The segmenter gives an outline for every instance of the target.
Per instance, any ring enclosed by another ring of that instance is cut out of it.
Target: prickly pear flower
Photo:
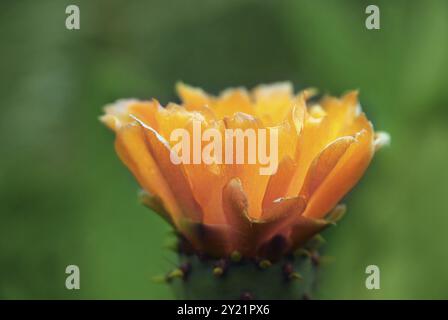
[[[226,90],[218,96],[209,95],[200,89],[178,83],[177,90],[181,100],[180,104],[171,103],[164,107],[156,101],[121,100],[106,107],[101,121],[116,133],[115,147],[120,158],[133,174],[143,190],[141,198],[143,203],[165,218],[194,252],[216,257],[225,257],[236,251],[246,257],[267,257],[271,259],[292,252],[343,215],[344,207],[338,203],[356,184],[367,168],[375,152],[388,141],[388,134],[376,133],[359,105],[357,91],[350,92],[339,98],[327,96],[315,101],[314,90],[307,90],[294,94],[290,82],[270,85],[261,85],[249,92],[242,88]],[[234,145],[228,148],[224,138],[218,143],[219,133],[224,137],[229,129],[239,130],[253,129],[255,133],[263,129],[272,134],[265,137],[265,159],[270,158],[273,169],[267,174],[261,172],[268,166],[260,151],[263,146],[260,136],[254,138],[258,143],[251,150],[250,135],[244,136],[240,147],[247,158],[254,154],[259,156],[253,161],[223,161],[229,151],[239,152]]]

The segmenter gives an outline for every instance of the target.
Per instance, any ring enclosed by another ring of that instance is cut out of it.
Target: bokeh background
[[[347,198],[348,214],[339,225],[326,233],[326,253],[335,259],[324,270],[317,298],[362,299],[431,299],[448,298],[448,252],[447,248],[448,204],[448,124],[448,2],[444,0],[410,1],[255,0],[99,1],[1,1],[0,8],[0,151],[0,299],[56,298],[60,299],[123,298],[149,299],[173,298],[168,288],[151,280],[172,267],[176,257],[164,247],[170,238],[169,228],[162,220],[137,202],[137,184],[118,159],[113,148],[113,134],[98,122],[102,106],[122,97],[157,98],[162,102],[175,101],[174,83],[181,80],[216,93],[229,86],[247,86],[283,80],[291,80],[297,89],[313,85],[323,92],[338,95],[349,89],[359,89],[363,107],[378,129],[388,131],[392,137],[392,145],[378,154],[363,180]],[[76,3],[81,9],[81,30],[71,32],[65,28],[65,7]],[[81,268],[81,291],[65,290],[65,266],[75,264]],[[366,265],[377,264],[381,271],[381,290],[368,291],[364,286]],[[381,30],[367,30],[365,9],[368,4],[377,4],[381,11]]]

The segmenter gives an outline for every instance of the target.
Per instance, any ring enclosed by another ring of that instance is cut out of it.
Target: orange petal
[[[104,124],[114,131],[118,131],[122,127],[134,121],[130,115],[132,114],[140,118],[146,122],[153,126],[155,125],[155,120],[154,116],[157,111],[158,103],[155,101],[141,101],[134,99],[122,99],[108,105],[104,108],[105,114],[99,118]]]
[[[332,171],[311,197],[307,208],[303,216],[317,218],[321,218],[325,216],[359,180],[368,166],[372,157],[374,152],[373,135],[373,131],[369,123],[368,127],[359,133],[356,137],[356,141],[352,143]]]
[[[293,174],[295,168],[295,164],[291,158],[287,156],[279,164],[277,172],[269,178],[269,181],[267,185],[263,200],[263,210],[265,210],[272,206],[274,200],[285,196],[289,187]]]
[[[248,201],[246,195],[243,190],[241,182],[238,178],[233,178],[224,186],[223,191],[223,205],[227,223],[233,227],[238,230],[247,228],[250,224],[248,213]]]
[[[178,83],[176,86],[177,91],[186,109],[191,110],[197,110],[206,105],[211,105],[211,99],[202,89],[189,86],[183,83]]]
[[[136,118],[136,120],[143,127],[146,140],[147,146],[159,167],[165,179],[178,200],[180,206],[185,214],[185,216],[190,218],[194,221],[202,221],[202,211],[195,198],[192,192],[190,184],[186,176],[183,165],[181,164],[176,165],[171,161],[170,156],[172,153],[167,141],[152,128],[140,120]]]
[[[257,155],[252,153],[248,147],[249,143],[247,137],[244,140],[244,150],[238,150],[239,152],[244,151],[243,154],[245,158],[244,164],[237,164],[236,161],[237,148],[236,139],[234,139],[233,150],[225,150],[226,153],[232,152],[233,156],[233,164],[225,164],[226,176],[229,179],[236,177],[240,178],[243,188],[247,194],[249,215],[250,217],[255,218],[260,217],[262,210],[262,202],[267,184],[270,176],[268,175],[261,175],[260,172],[261,165],[258,161]],[[243,130],[250,129],[255,132],[255,145],[258,145],[258,129],[262,127],[262,125],[258,119],[253,117],[253,116],[241,113],[236,113],[234,116],[224,119],[226,129],[238,129]],[[255,163],[253,164],[248,163],[248,156],[255,156]],[[266,136],[270,136],[268,132]]]
[[[194,143],[200,146],[199,152],[201,157],[204,149],[211,141],[202,141],[201,137],[196,141],[195,135],[199,136],[208,129],[213,129],[219,131],[218,125],[215,121],[210,123],[202,118],[202,120],[188,123],[184,129],[189,133],[190,155],[190,163],[184,163],[183,166],[195,198],[203,210],[203,222],[207,224],[218,224],[225,223],[225,219],[222,207],[222,189],[226,181],[224,175],[223,165],[215,158],[216,163],[207,164],[202,157],[198,163],[194,161]]]
[[[165,140],[171,143],[170,137],[174,129],[178,129],[187,128],[195,120],[201,122],[205,120],[204,116],[200,113],[195,111],[188,111],[183,107],[175,104],[171,104],[164,108],[160,108],[155,116],[158,127],[157,133],[161,135]]]
[[[299,94],[297,98],[294,100],[296,101],[292,109],[291,110],[291,115],[289,118],[292,122],[296,130],[298,136],[301,132],[303,128],[303,124],[305,120],[306,114],[306,100],[308,95],[307,91],[302,92],[304,93]]]
[[[265,119],[270,119],[270,123],[266,125],[276,125],[282,122],[287,116],[293,105],[293,91],[292,84],[288,82],[279,83],[268,85],[261,85],[255,88],[252,93],[255,103],[256,114]],[[263,117],[263,115],[267,115],[269,117]]]
[[[275,236],[282,234],[282,231],[290,225],[295,223],[295,222],[303,213],[306,207],[306,202],[302,196],[292,198],[280,199],[274,202],[270,208],[263,212],[263,216],[264,218],[256,220],[252,220],[252,231],[256,249],[260,248]]]
[[[248,203],[246,195],[239,179],[231,179],[223,190],[223,201],[224,211],[226,214],[227,222],[236,232],[236,238],[233,239],[234,246],[247,255],[256,255],[257,250],[265,243],[281,231],[286,226],[296,220],[296,217],[300,216],[305,209],[306,204],[303,198],[299,197],[287,199],[280,199],[274,203],[270,208],[264,211],[260,219],[256,219],[249,217],[247,213],[248,207]]]
[[[345,136],[337,139],[320,152],[313,161],[309,169],[300,194],[304,196],[307,200],[324,181],[334,168],[350,146],[350,145],[357,140],[351,136]]]
[[[122,161],[130,170],[136,178],[142,188],[153,194],[157,194],[161,198],[164,207],[170,214],[176,224],[182,216],[182,212],[167,182],[162,174],[160,169],[149,151],[145,142],[145,138],[142,127],[134,123],[121,128],[117,133],[115,145],[117,153]]]
[[[142,204],[152,210],[160,216],[170,224],[174,226],[176,226],[170,214],[167,212],[163,202],[159,196],[152,194],[151,194],[145,190],[141,190],[139,194],[139,199]]]
[[[253,115],[255,110],[253,108],[249,95],[245,89],[241,88],[235,89],[229,89],[223,92],[215,101],[212,105],[212,109],[218,118],[223,118],[228,116],[232,116],[236,113],[239,112],[248,114]]]
[[[297,170],[293,172],[286,196],[291,197],[298,194],[302,186],[309,167],[312,161],[316,156],[330,141],[328,141],[323,137],[321,120],[317,121],[307,119],[304,124],[303,128],[298,140],[294,158]]]
[[[303,129],[299,139],[295,160],[299,168],[294,175],[288,192],[288,196],[295,196],[302,188],[305,177],[309,169],[312,162],[321,151],[329,144],[340,137],[354,135],[367,127],[364,114],[362,113],[357,101],[357,92],[351,92],[340,99],[329,97],[323,98],[321,102],[323,109],[319,104],[310,108],[307,113]]]
[[[360,131],[362,129],[356,126],[356,122],[361,113],[361,108],[358,101],[358,91],[351,91],[339,99],[332,97],[324,97],[320,103],[327,114],[325,121],[325,125],[328,136],[328,139],[332,140],[339,136],[350,135]]]
[[[232,239],[233,245],[238,248],[240,252],[246,252],[252,244],[251,241],[251,222],[248,213],[248,202],[247,197],[243,189],[241,182],[237,177],[229,181],[224,187],[222,191],[222,204],[227,224],[233,228],[237,233],[237,237]]]

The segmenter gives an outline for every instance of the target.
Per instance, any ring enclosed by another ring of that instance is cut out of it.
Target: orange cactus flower
[[[101,121],[116,133],[116,150],[120,158],[137,179],[143,190],[142,199],[144,203],[171,223],[181,238],[185,240],[194,251],[216,257],[225,257],[236,251],[247,257],[270,257],[284,254],[296,249],[339,217],[345,209],[338,203],[363,175],[375,152],[389,140],[387,134],[374,132],[372,125],[361,110],[357,92],[350,92],[341,98],[325,97],[312,103],[313,89],[294,94],[291,83],[279,83],[270,85],[261,85],[249,92],[242,88],[226,90],[217,97],[207,94],[203,90],[178,83],[177,90],[182,102],[178,104],[170,103],[164,108],[156,101],[121,100],[106,107]],[[220,132],[226,129],[266,128],[278,130],[278,169],[271,175],[259,174],[261,163],[174,163],[170,157],[175,146],[169,137],[174,129],[182,128],[193,134],[194,123],[199,123],[202,130],[212,128]]]

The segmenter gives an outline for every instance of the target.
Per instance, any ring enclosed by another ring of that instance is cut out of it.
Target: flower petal
[[[175,225],[182,216],[182,211],[171,190],[160,169],[146,145],[144,133],[142,127],[134,123],[132,123],[118,130],[115,145],[117,153],[122,161],[134,175],[142,188],[153,194],[157,194],[163,202],[163,206],[172,217]]]
[[[174,226],[175,226],[175,224],[171,216],[166,210],[162,200],[159,198],[161,197],[151,194],[145,190],[141,190],[139,194],[139,199],[141,203],[153,211],[160,216],[170,224]]]
[[[222,204],[227,224],[234,230],[237,232],[237,236],[232,240],[233,245],[238,248],[240,252],[244,252],[248,251],[251,244],[251,223],[250,218],[248,215],[248,200],[240,180],[237,178],[233,178],[225,185],[222,191]]]
[[[250,222],[248,214],[248,201],[245,193],[242,186],[240,179],[236,178],[233,178],[224,186],[223,191],[223,202],[224,210],[226,218],[226,222],[235,229],[245,231],[250,227]]]
[[[293,88],[291,82],[284,82],[267,85],[260,85],[253,90],[252,92],[255,102],[256,113],[264,120],[270,120],[266,125],[275,125],[281,123],[287,116],[293,104]]]
[[[254,242],[257,249],[259,249],[270,240],[275,237],[283,234],[282,230],[289,229],[289,225],[294,225],[296,220],[302,215],[306,208],[306,202],[304,198],[300,196],[299,197],[280,199],[274,202],[272,206],[263,213],[263,219],[252,220],[252,230]]]
[[[254,115],[254,109],[248,93],[245,89],[241,88],[237,88],[235,89],[229,89],[221,93],[221,95],[216,99],[212,105],[212,109],[218,118],[222,118],[232,116],[238,112],[247,114]]]
[[[244,138],[244,150],[237,150],[236,138],[233,138],[233,150],[225,150],[225,154],[233,154],[233,158],[232,163],[227,163],[225,166],[227,180],[236,177],[240,178],[243,188],[247,194],[249,215],[251,217],[256,218],[260,216],[262,211],[262,202],[267,184],[270,176],[260,174],[260,169],[262,166],[256,158],[254,164],[248,162],[249,156],[257,156],[250,150],[249,145],[248,138]],[[224,119],[225,127],[227,129],[233,129],[242,130],[243,135],[246,129],[253,130],[255,136],[255,145],[258,145],[258,129],[263,128],[258,118],[242,113],[236,113],[235,115]],[[245,158],[242,164],[237,163],[236,154],[241,152],[242,151]],[[236,133],[236,130],[232,132]]]
[[[363,114],[357,101],[357,92],[351,92],[340,99],[329,97],[322,99],[321,103],[323,107],[317,105],[310,108],[307,114],[302,132],[299,138],[295,160],[299,169],[295,173],[288,191],[287,196],[294,196],[301,190],[307,173],[313,161],[320,152],[328,145],[337,139],[344,136],[352,136],[358,133],[362,130],[371,127]]]
[[[202,221],[202,211],[193,194],[183,166],[182,164],[175,165],[171,160],[170,156],[176,156],[171,150],[166,140],[152,128],[140,120],[136,118],[136,120],[144,130],[146,144],[160,169],[161,172],[177,199],[186,217],[188,217],[194,221]]]
[[[335,167],[352,143],[353,143],[357,140],[351,136],[345,136],[337,139],[322,150],[316,157],[311,164],[304,182],[304,184],[300,193],[302,195],[307,199],[308,199],[324,181]]]
[[[356,137],[356,142],[352,143],[332,171],[311,197],[306,210],[304,216],[316,218],[322,218],[340,201],[345,194],[349,192],[362,176],[369,164],[374,152],[373,139],[373,131],[370,125],[367,121],[368,127],[359,133]]]
[[[266,189],[263,200],[262,208],[265,210],[271,207],[273,203],[273,201],[282,197],[286,194],[289,187],[295,168],[295,164],[291,158],[287,155],[280,163],[277,171],[274,175],[270,176]]]
[[[184,107],[189,110],[197,110],[206,105],[211,105],[211,97],[209,97],[207,93],[205,93],[202,89],[193,87],[180,82],[176,86],[177,92],[181,99]]]
[[[134,99],[122,99],[108,105],[104,108],[105,114],[99,118],[104,124],[114,131],[118,131],[122,127],[134,121],[130,115],[132,114],[138,117],[147,123],[153,126],[155,125],[155,116],[158,105],[158,101],[141,101]]]
[[[239,179],[231,179],[223,190],[223,200],[224,212],[226,213],[227,223],[237,232],[237,238],[234,239],[234,244],[239,250],[247,255],[256,255],[257,250],[265,243],[278,234],[286,226],[293,221],[305,211],[306,203],[302,197],[298,197],[286,199],[280,199],[274,203],[270,208],[263,212],[262,217],[258,219],[250,217],[247,213],[248,207],[248,200]]]

